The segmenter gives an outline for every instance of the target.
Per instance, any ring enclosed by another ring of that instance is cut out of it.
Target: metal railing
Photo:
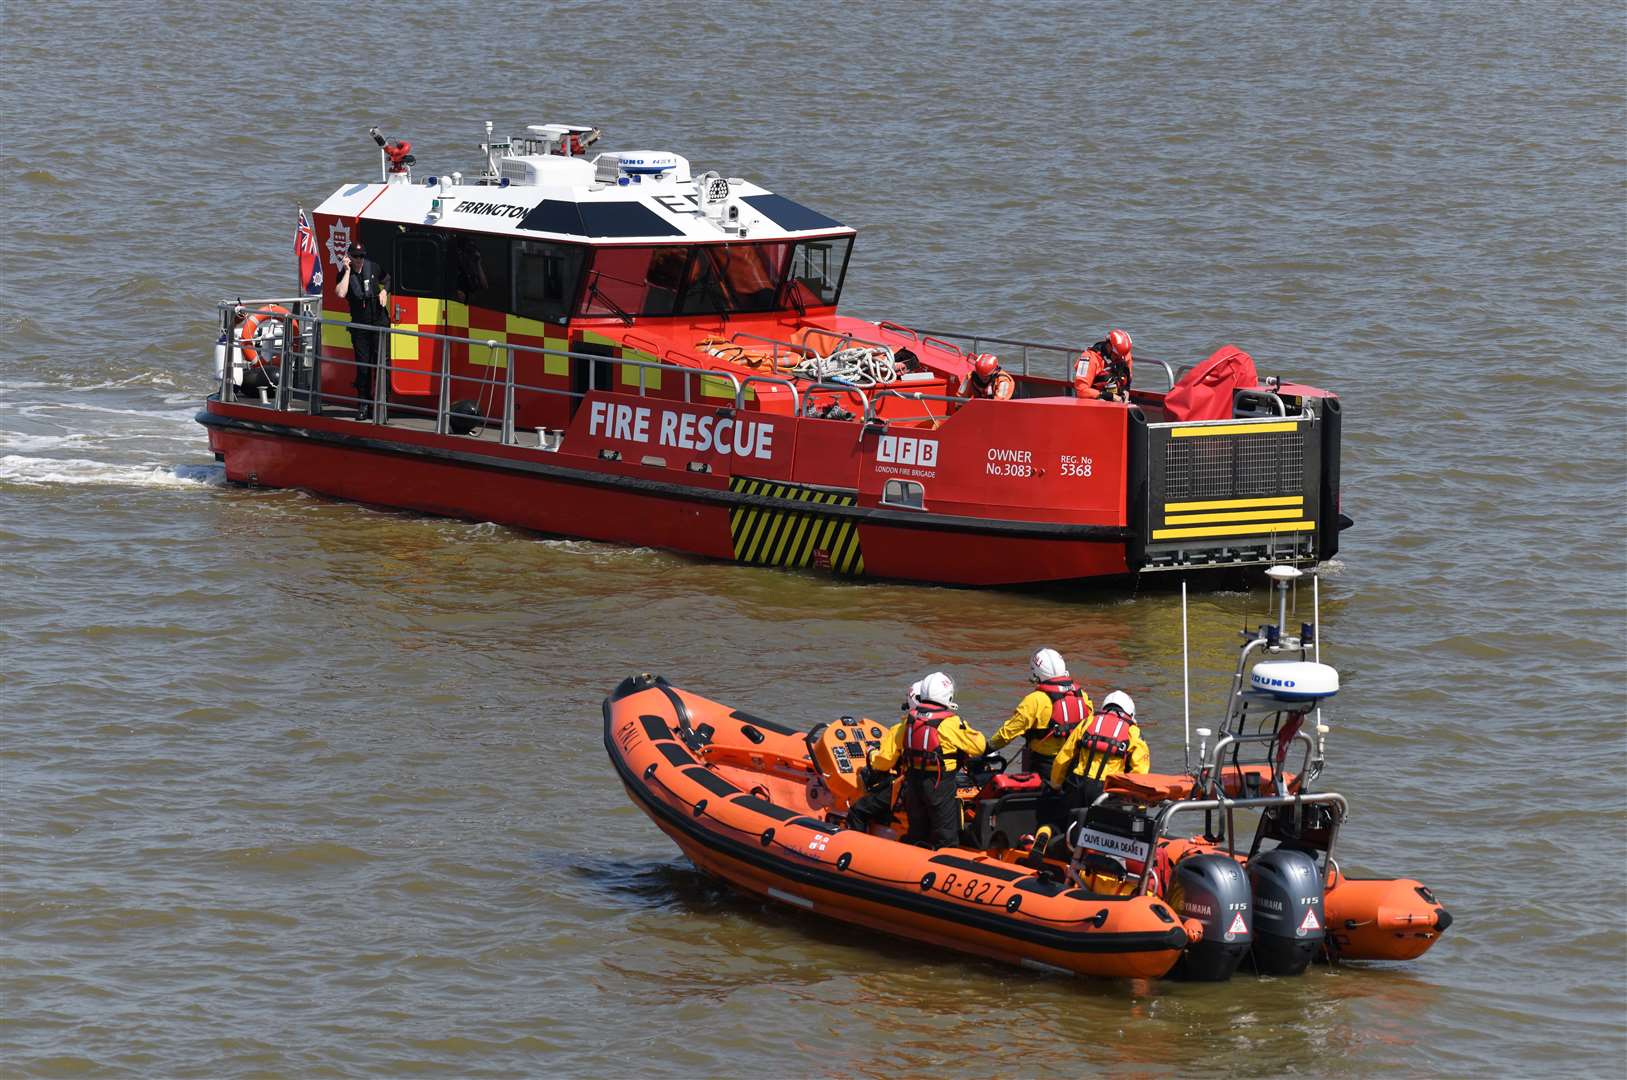
[[[1004,346],[1018,349],[1022,375],[1030,375],[1030,350],[1060,355],[1063,381],[1071,379],[1073,366],[1085,346],[1067,346],[1010,339],[950,330],[917,330],[891,322],[885,321],[878,324],[881,328],[927,345],[934,344],[945,347],[959,355],[974,354],[985,351],[984,346]],[[1138,357],[1134,362],[1156,364],[1164,370],[1169,388],[1173,388],[1176,381],[1173,368],[1168,362],[1156,358]],[[955,340],[971,343],[969,349],[963,349],[953,344]]]
[[[470,388],[480,411],[458,413],[458,423],[497,428],[503,444],[515,441],[515,391],[580,399],[595,389],[622,389],[597,386],[592,376],[583,390],[515,381],[515,359],[519,355],[562,358],[568,361],[610,365],[635,371],[638,396],[650,395],[650,372],[670,373],[682,379],[682,402],[693,403],[697,378],[704,389],[709,379],[726,386],[736,408],[742,408],[752,387],[780,386],[791,395],[791,415],[798,415],[816,392],[856,398],[863,422],[880,422],[881,403],[890,397],[923,405],[920,414],[891,415],[890,422],[942,424],[965,400],[957,395],[904,390],[889,385],[864,389],[844,382],[802,382],[779,370],[779,350],[804,358],[819,354],[813,347],[749,332],[736,332],[730,343],[757,342],[771,346],[775,374],[742,376],[724,369],[517,344],[442,333],[395,328],[321,317],[320,297],[300,296],[219,302],[222,397],[229,401],[252,369],[264,373],[263,403],[285,412],[301,404],[308,413],[320,415],[325,404],[368,411],[372,424],[384,424],[389,414],[431,420],[438,435],[453,430],[453,383]],[[915,330],[884,321],[881,328],[923,344],[937,344],[964,354],[945,338],[956,337],[971,342],[974,352],[986,344],[1020,347],[1023,372],[1028,374],[1030,349],[1065,354],[1070,362],[1076,351],[1067,347],[976,335]],[[378,358],[369,364],[350,357],[325,355],[320,343],[326,327],[378,335]],[[280,333],[265,334],[252,343],[275,342],[276,364],[244,362],[242,345],[233,334],[240,320],[253,315],[280,327]],[[325,365],[373,369],[371,400],[322,387]],[[390,379],[401,373],[438,379],[435,406],[390,399]],[[390,354],[400,340],[436,342],[434,364],[426,369],[421,360],[405,365]],[[452,346],[485,351],[486,371],[501,367],[502,376],[452,370]],[[896,352],[892,346],[846,332],[815,330],[842,347],[869,346]],[[1264,393],[1284,419],[1310,419],[1307,411],[1291,417],[1279,396]],[[479,402],[490,400],[502,391],[502,408],[493,416]],[[941,414],[924,407],[929,400],[945,405]],[[1163,361],[1151,361],[1163,367],[1173,383],[1173,373]],[[1240,420],[1230,419],[1200,423],[1234,424]],[[1154,427],[1178,426],[1155,422]]]
[[[498,427],[503,444],[515,443],[515,391],[581,399],[597,387],[590,376],[588,389],[579,390],[521,382],[515,379],[515,357],[521,355],[556,358],[637,370],[637,394],[650,396],[649,372],[671,373],[682,379],[682,402],[695,402],[695,382],[711,380],[728,386],[727,398],[735,408],[743,408],[751,385],[779,385],[790,392],[794,415],[802,400],[793,380],[771,376],[741,377],[731,371],[528,345],[325,318],[318,314],[318,296],[219,302],[222,360],[218,387],[223,400],[232,400],[249,381],[248,370],[263,372],[266,382],[262,403],[279,411],[292,411],[297,404],[314,416],[335,405],[368,412],[372,424],[386,424],[389,415],[433,420],[436,433],[449,433],[454,416],[477,427]],[[379,358],[368,363],[351,357],[325,355],[319,343],[324,327],[377,334]],[[391,376],[402,374],[438,378],[435,407],[389,399]],[[372,369],[372,398],[366,399],[322,386],[324,367],[336,364],[347,370]],[[479,401],[491,400],[497,390],[503,391],[501,412],[453,413],[453,383],[468,387]],[[426,370],[421,361],[406,364],[390,355],[396,343],[405,340],[438,342],[434,367]],[[502,377],[452,370],[452,346],[465,346],[473,356],[485,349],[488,369],[502,367]],[[234,336],[240,321],[252,316],[279,327],[280,333],[257,334],[255,341],[244,343]],[[275,363],[244,359],[244,344],[261,351],[261,343],[276,340]],[[862,392],[845,385],[816,383],[802,389],[856,393],[867,410],[869,402]]]
[[[886,419],[905,423],[916,422],[931,422],[935,425],[946,420],[953,410],[947,406],[961,407],[968,399],[953,395],[934,394],[921,391],[896,390],[889,387],[877,389],[871,409],[867,410],[865,417],[866,421],[884,419],[879,416],[880,402],[885,399],[892,398],[921,403],[928,401],[937,401],[946,403],[944,414],[934,413],[927,409],[921,414],[895,415]]]

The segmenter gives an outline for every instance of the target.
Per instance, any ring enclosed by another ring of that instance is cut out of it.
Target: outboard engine
[[[1178,863],[1164,898],[1183,919],[1195,919],[1203,925],[1203,937],[1183,952],[1173,974],[1179,978],[1201,981],[1224,981],[1229,979],[1249,949],[1253,939],[1250,885],[1242,867],[1234,860],[1221,854],[1209,853],[1189,857]]]
[[[1304,852],[1278,848],[1253,858],[1248,871],[1254,906],[1254,930],[1253,957],[1257,973],[1273,975],[1299,975],[1306,969],[1321,947],[1325,934],[1324,883],[1314,858]]]

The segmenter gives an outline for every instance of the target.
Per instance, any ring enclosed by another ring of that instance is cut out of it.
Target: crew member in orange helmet
[[[1132,378],[1132,343],[1129,333],[1119,329],[1113,329],[1104,340],[1083,351],[1076,363],[1073,382],[1076,397],[1127,402]]]
[[[1016,386],[1014,377],[1001,366],[997,357],[990,353],[981,353],[973,357],[970,370],[960,385],[961,397],[1001,400],[1011,399],[1014,395]]]

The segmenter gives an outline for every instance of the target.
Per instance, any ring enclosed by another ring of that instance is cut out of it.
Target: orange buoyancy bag
[[[1041,681],[1037,687],[1048,696],[1052,703],[1050,726],[1037,738],[1043,740],[1054,736],[1066,739],[1080,723],[1090,716],[1090,710],[1082,691],[1070,678]]]
[[[1165,396],[1164,407],[1169,419],[1176,422],[1230,419],[1233,413],[1233,398],[1236,390],[1254,388],[1259,380],[1251,355],[1234,346],[1228,345],[1220,348],[1182,377]]]

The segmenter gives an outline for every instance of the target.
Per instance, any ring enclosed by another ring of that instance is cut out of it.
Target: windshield
[[[792,256],[788,291],[790,302],[799,309],[814,306],[833,306],[837,304],[853,239],[851,235],[798,241]]]
[[[598,248],[594,253],[587,286],[579,306],[579,314],[643,316],[765,312],[775,309],[792,247],[788,241],[750,244],[637,246]]]
[[[577,314],[588,316],[614,315],[621,317],[755,313],[791,308],[798,310],[837,305],[853,239],[850,235],[795,241],[692,245],[640,245],[597,248],[594,252]]]

